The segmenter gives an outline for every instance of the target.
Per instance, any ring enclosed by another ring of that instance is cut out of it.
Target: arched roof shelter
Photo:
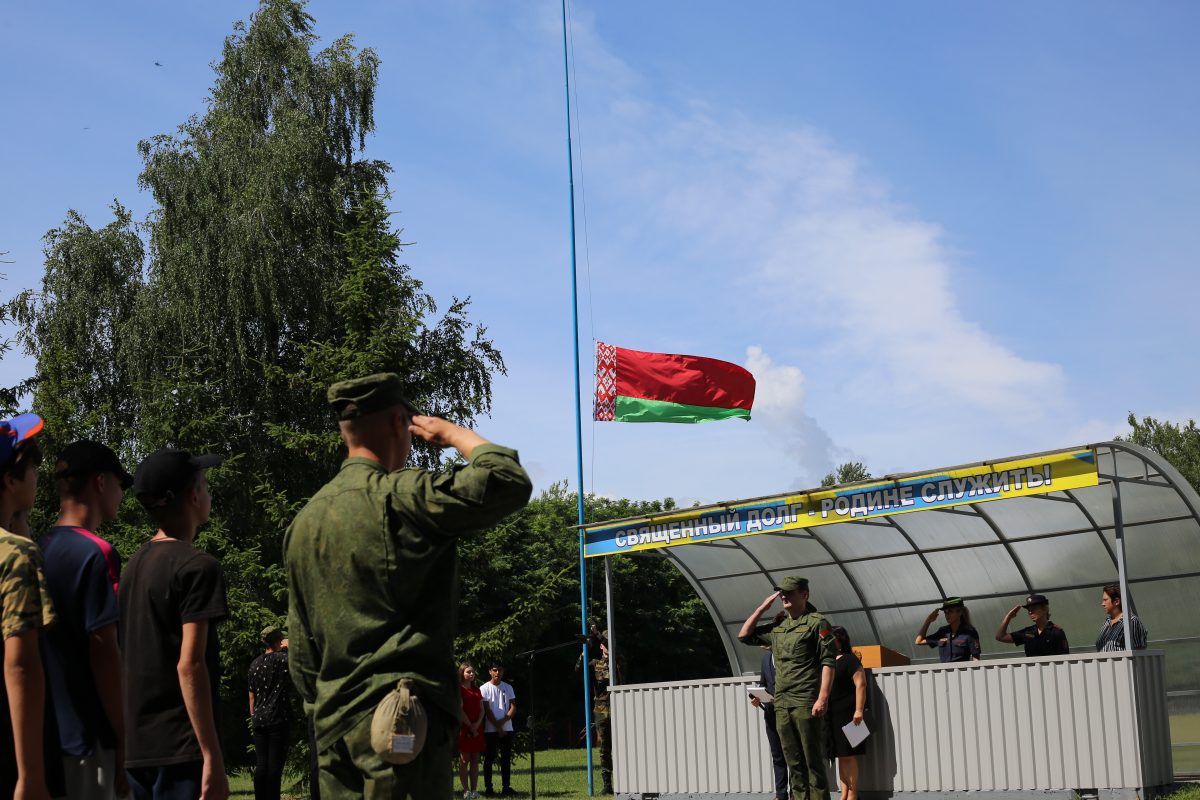
[[[926,615],[949,596],[962,596],[980,633],[984,656],[1019,656],[1014,646],[994,641],[994,633],[1006,613],[1033,592],[1049,596],[1053,621],[1065,628],[1073,652],[1091,652],[1104,616],[1099,604],[1101,585],[1117,581],[1123,548],[1130,606],[1150,631],[1150,648],[1165,650],[1176,773],[1200,773],[1200,583],[1200,496],[1160,455],[1124,441],[1106,443],[922,473],[919,479],[992,470],[1009,465],[1090,453],[1095,465],[1090,484],[1012,496],[998,492],[997,497],[914,510],[904,508],[816,525],[795,527],[671,546],[654,551],[675,563],[704,601],[721,634],[733,675],[757,671],[761,653],[736,640],[742,622],[787,574],[808,577],[813,605],[847,630],[855,644],[879,643],[909,656],[913,662],[936,661],[936,651],[912,643]],[[817,491],[828,496],[861,494],[864,486],[913,484],[914,473]],[[740,501],[684,511],[692,515],[753,507],[757,501]],[[1014,619],[1010,631],[1029,624],[1023,612]],[[1123,520],[1123,543],[1116,534],[1118,514]],[[586,527],[591,547],[593,531],[619,524]],[[662,515],[640,521],[656,523]]]

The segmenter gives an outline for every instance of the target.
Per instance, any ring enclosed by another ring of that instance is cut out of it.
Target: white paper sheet
[[[774,696],[766,691],[764,687],[749,687],[748,692],[751,697],[756,697],[762,704],[769,704],[774,702]]]
[[[851,721],[841,728],[851,747],[856,747],[867,738],[870,733],[864,720],[861,724],[856,725]]]

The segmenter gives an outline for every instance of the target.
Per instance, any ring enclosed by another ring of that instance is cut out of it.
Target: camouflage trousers
[[[791,791],[793,800],[830,800],[829,784],[824,759],[825,722],[823,718],[812,716],[810,707],[782,708],[776,706],[776,726],[784,756],[789,769]]]
[[[596,744],[600,751],[600,762],[603,793],[608,794],[613,794],[613,770],[612,747],[610,715],[608,704],[598,704],[593,707],[593,717],[595,726]]]
[[[383,761],[374,751],[370,743],[372,715],[368,715],[332,747],[318,754],[319,787],[322,800],[337,800],[353,798],[372,800],[451,800],[452,790],[449,768],[453,754],[453,740],[446,716],[429,709],[426,742],[419,756],[410,764],[396,765]]]

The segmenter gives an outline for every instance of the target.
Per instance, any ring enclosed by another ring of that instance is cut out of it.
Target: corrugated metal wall
[[[859,763],[863,791],[1026,791],[1083,788],[1116,789],[1158,786],[1172,782],[1172,772],[1162,653],[1146,652],[1130,656],[1122,653],[1086,654],[1049,659],[1001,659],[963,664],[914,666],[873,670],[869,721],[873,731],[866,754]],[[772,777],[761,712],[749,704],[746,692],[754,678],[732,678],[691,683],[647,684],[613,687],[612,712],[616,790],[620,793],[771,793]]]

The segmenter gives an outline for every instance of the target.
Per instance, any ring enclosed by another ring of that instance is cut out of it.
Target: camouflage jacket
[[[836,662],[836,648],[827,618],[811,608],[795,619],[786,618],[778,624],[772,622],[756,627],[752,634],[739,638],[742,643],[752,645],[765,645],[771,649],[776,669],[775,688],[775,706],[786,709],[807,707],[815,702],[819,694],[822,669],[827,666],[833,668]]]
[[[452,656],[458,593],[456,537],[491,525],[526,505],[533,487],[514,450],[488,444],[473,449],[469,462],[438,473],[412,468],[389,473],[379,463],[365,458],[347,458],[338,474],[312,497],[288,529],[284,544],[289,593],[290,672],[309,714],[313,715],[319,751],[326,750],[367,715],[401,677],[412,678],[429,714],[440,709],[453,721],[459,717],[461,700]]]
[[[41,554],[35,543],[27,538],[0,528],[0,631],[4,640],[28,630],[46,627],[53,624],[55,617],[42,566]]]

